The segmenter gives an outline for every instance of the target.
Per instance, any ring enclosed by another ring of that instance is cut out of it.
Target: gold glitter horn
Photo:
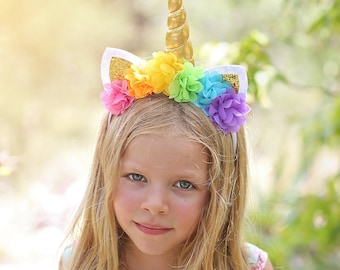
[[[184,8],[182,4],[182,0],[168,0],[168,8],[169,12],[167,24],[168,26],[168,30],[166,34],[166,52],[171,52],[175,54],[179,58],[184,58],[194,64],[193,51],[192,44],[189,38],[189,27],[186,20],[186,13]]]

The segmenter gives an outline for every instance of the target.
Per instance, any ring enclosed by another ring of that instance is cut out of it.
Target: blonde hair
[[[247,162],[246,147],[243,128],[237,133],[237,154],[234,153],[231,135],[225,134],[217,128],[201,110],[191,103],[178,103],[161,94],[137,100],[129,109],[119,116],[112,116],[108,114],[104,117],[94,157],[92,171],[84,198],[73,224],[70,233],[76,240],[71,259],[67,264],[67,269],[80,269],[84,270],[103,269],[118,270],[122,262],[123,242],[121,238],[123,233],[115,218],[112,200],[119,173],[119,165],[120,159],[126,148],[133,139],[141,134],[170,133],[183,135],[194,141],[202,144],[207,150],[209,154],[209,202],[204,210],[196,232],[183,246],[182,252],[178,257],[176,268],[188,270],[233,270],[249,268],[245,254],[241,231],[246,198],[247,180]]]

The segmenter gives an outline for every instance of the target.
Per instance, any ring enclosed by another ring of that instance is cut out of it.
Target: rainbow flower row
[[[229,82],[223,80],[222,75],[214,71],[210,72],[204,71],[203,67],[195,67],[189,62],[180,62],[173,53],[159,52],[155,52],[150,60],[142,67],[131,64],[130,68],[124,71],[124,78],[114,80],[110,83],[104,85],[105,90],[101,93],[100,97],[106,109],[113,114],[118,116],[131,106],[135,99],[143,98],[152,94],[164,94],[178,102],[191,102],[201,109],[224,133],[237,132],[246,121],[246,114],[250,111],[250,107],[246,103],[244,94],[236,92]]]

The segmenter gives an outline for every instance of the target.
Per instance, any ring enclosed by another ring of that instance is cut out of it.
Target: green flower
[[[203,84],[199,80],[204,77],[204,71],[203,67],[195,67],[189,62],[184,63],[184,64],[184,69],[177,74],[172,82],[169,86],[169,94],[170,92],[169,98],[173,99],[178,102],[192,102],[196,101],[197,97],[197,93],[203,90]]]

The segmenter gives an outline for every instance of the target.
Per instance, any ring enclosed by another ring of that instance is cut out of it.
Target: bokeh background
[[[276,269],[340,269],[340,73],[340,0],[279,0],[275,1],[255,0],[234,1],[220,0],[188,0],[184,2],[188,14],[197,65],[203,63],[207,66],[222,64],[241,64],[247,66],[250,86],[248,100],[252,107],[248,128],[251,182],[247,224],[244,229],[249,240],[267,250]],[[56,269],[61,245],[71,218],[82,196],[89,172],[100,121],[104,113],[99,100],[99,94],[102,90],[99,71],[101,55],[106,47],[124,48],[142,57],[150,58],[153,51],[163,50],[167,15],[167,1],[151,0],[146,1],[138,0],[0,0],[0,262],[0,270],[29,269]]]

